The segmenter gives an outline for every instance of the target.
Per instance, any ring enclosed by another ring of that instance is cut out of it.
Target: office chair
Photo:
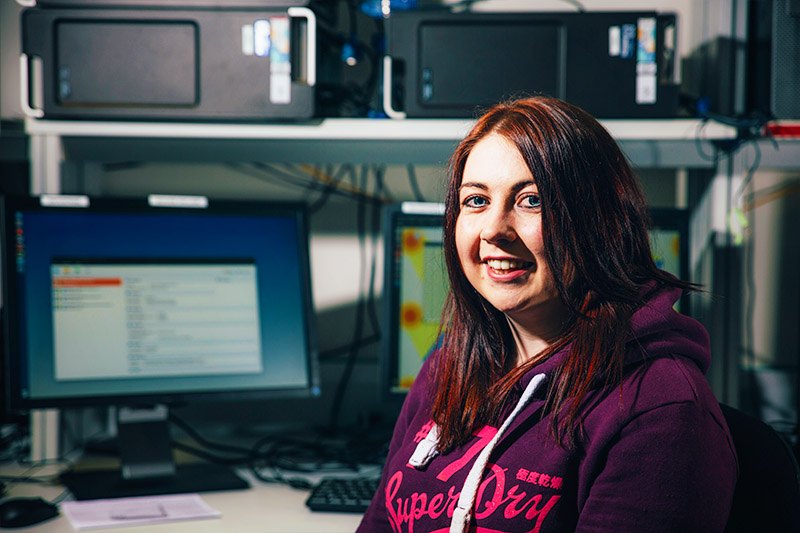
[[[800,532],[800,467],[787,441],[770,426],[758,419],[730,406],[721,404],[722,411],[730,430],[739,461],[739,477],[734,491],[732,507],[725,533],[764,531],[768,532]]]

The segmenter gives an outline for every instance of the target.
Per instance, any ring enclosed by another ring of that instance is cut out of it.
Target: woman
[[[594,531],[720,531],[725,527],[737,473],[735,452],[720,409],[704,377],[710,359],[707,334],[699,323],[673,311],[679,295],[693,286],[655,268],[650,251],[647,208],[637,180],[617,144],[597,121],[576,107],[553,98],[537,97],[494,106],[480,119],[452,156],[444,228],[444,249],[451,283],[442,348],[427,361],[404,404],[394,433],[380,487],[360,526],[360,532],[467,531],[506,532]]]

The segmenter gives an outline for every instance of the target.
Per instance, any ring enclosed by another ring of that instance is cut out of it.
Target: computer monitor
[[[121,471],[111,475],[105,471],[89,477],[71,474],[63,479],[79,500],[103,496],[197,491],[248,486],[240,478],[207,465],[194,469],[173,464],[166,420],[167,408],[178,403],[320,395],[313,330],[306,212],[302,203],[211,200],[203,197],[151,196],[146,199],[116,199],[45,195],[40,197],[6,197],[2,199],[3,281],[7,404],[11,410],[101,405],[117,407]]]
[[[442,312],[449,286],[442,250],[442,228],[444,204],[407,202],[390,206],[386,209],[383,230],[385,253],[384,270],[384,333],[381,361],[381,387],[384,397],[388,399],[405,397],[424,361],[438,345]],[[688,218],[685,209],[651,209],[652,226],[650,232],[654,260],[658,267],[684,279],[688,277]],[[685,295],[676,306],[681,312],[688,313],[688,303]]]
[[[382,387],[385,398],[402,397],[407,392],[428,355],[436,348],[440,332],[442,313],[449,287],[442,249],[444,205],[439,203],[406,202],[386,207],[383,228],[385,258],[384,263],[384,328],[381,363]]]
[[[684,209],[666,208],[651,208],[650,213],[652,224],[649,230],[653,259],[657,267],[684,280],[689,280],[689,222],[688,211]],[[675,305],[677,310],[684,314],[691,315],[689,294],[685,293]]]

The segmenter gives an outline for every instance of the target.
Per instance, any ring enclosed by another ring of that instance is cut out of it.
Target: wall
[[[798,364],[800,357],[800,302],[800,247],[797,242],[796,228],[800,227],[800,171],[782,172],[766,169],[755,174],[742,195],[742,209],[748,219],[748,226],[744,228],[742,281],[743,305],[739,357],[743,364],[745,379],[742,389],[742,404],[779,429],[788,431],[797,424],[798,390]]]

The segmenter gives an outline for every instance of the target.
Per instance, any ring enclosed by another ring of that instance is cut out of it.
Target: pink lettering
[[[385,503],[389,517],[389,521],[392,526],[393,531],[400,533],[401,531],[402,520],[398,513],[392,506],[392,501],[398,492],[403,479],[403,475],[401,471],[397,471],[387,482],[385,490]],[[403,500],[398,498],[397,503],[399,509]]]
[[[444,498],[444,493],[436,493],[430,501],[428,509],[428,515],[433,519],[437,519],[441,515],[444,510],[444,505],[442,505]]]
[[[534,527],[529,533],[539,533],[542,524],[548,513],[555,505],[561,497],[560,495],[552,496],[544,506],[540,510],[536,507],[541,501],[543,495],[536,495],[531,500],[532,505],[525,516],[526,519],[531,520],[538,515],[538,518]]]
[[[525,492],[520,491],[520,485],[515,485],[506,491],[506,470],[490,462],[490,474],[481,484],[476,495],[475,520],[486,519],[505,505],[503,516],[508,520],[519,516],[525,511],[524,518],[529,521],[535,520],[534,527],[527,533],[539,533],[545,518],[560,499],[560,495],[551,496],[543,505],[544,494],[533,495],[529,498]],[[451,486],[446,493],[441,492],[429,497],[428,493],[415,492],[404,498],[398,496],[403,479],[403,471],[398,471],[388,479],[385,491],[385,503],[390,524],[394,533],[403,533],[405,523],[408,533],[413,533],[416,522],[426,517],[437,521],[445,512],[447,517],[451,519],[460,494],[455,486]],[[549,478],[553,480],[562,478]]]
[[[452,518],[457,501],[460,495],[460,491],[456,493],[454,485],[453,487],[452,485],[448,491],[448,496],[447,517]]]
[[[505,491],[505,470],[494,464],[490,464],[491,474],[481,483],[476,497],[475,514],[476,519],[484,518],[491,515],[502,501],[503,492]],[[485,510],[480,512],[477,511],[480,504],[483,500],[484,493],[489,485],[496,480],[495,489],[490,499],[484,503]]]
[[[420,518],[426,514],[425,509],[427,502],[427,494],[423,493],[421,494],[416,492],[411,495],[410,511],[407,517],[409,526],[408,533],[413,533],[414,524],[415,520]]]
[[[476,435],[478,439],[471,447],[467,449],[463,456],[454,461],[442,470],[436,478],[447,483],[451,476],[464,467],[487,445],[497,432],[497,429],[485,425]]]
[[[504,501],[512,501],[506,507],[504,511],[504,516],[506,519],[510,519],[521,513],[527,505],[527,503],[518,508],[517,505],[526,497],[526,493],[524,492],[517,494],[518,485],[514,485],[508,492]]]
[[[526,481],[527,478],[529,474],[529,471],[523,468],[519,469],[516,475],[516,479],[522,481]]]
[[[415,436],[414,443],[418,443],[425,439],[433,427],[434,423],[432,420],[423,425],[420,431],[417,432]]]

